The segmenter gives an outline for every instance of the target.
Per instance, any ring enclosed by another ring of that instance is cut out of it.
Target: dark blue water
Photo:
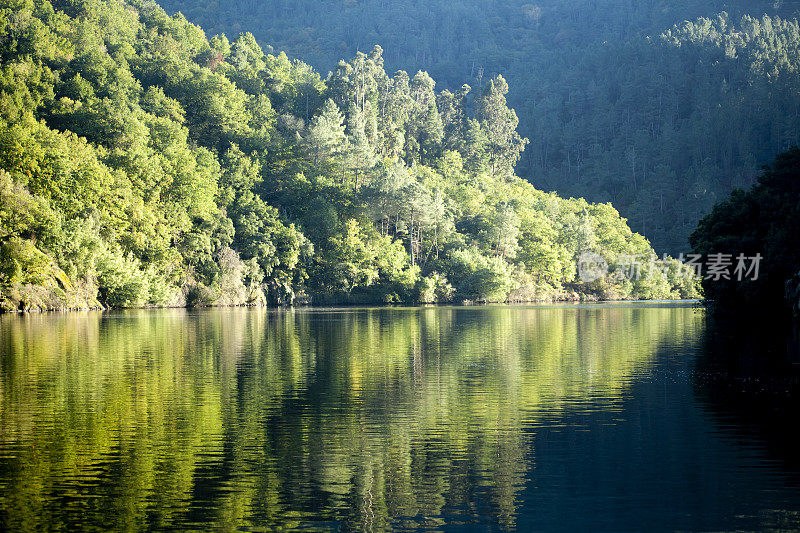
[[[629,305],[398,309],[149,311],[0,317],[0,530],[163,530],[488,530],[800,530],[798,474],[784,448],[710,398],[696,374],[705,324],[704,312],[686,305]]]

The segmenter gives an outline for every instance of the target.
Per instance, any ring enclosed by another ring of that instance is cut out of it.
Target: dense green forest
[[[337,59],[379,44],[385,48],[387,69],[426,69],[443,87],[454,91],[467,82],[478,92],[497,74],[502,74],[510,84],[509,103],[520,116],[520,133],[531,141],[517,166],[517,172],[541,189],[600,202],[611,202],[630,222],[633,229],[648,236],[657,251],[677,254],[687,250],[687,238],[700,218],[734,189],[752,186],[761,166],[770,162],[776,154],[800,142],[800,64],[797,16],[800,2],[783,0],[679,0],[509,0],[482,2],[352,0],[232,1],[164,0],[167,10],[179,11],[215,33],[251,31],[261,44],[300,58],[324,72],[335,67]]]
[[[755,309],[761,316],[769,310],[781,310],[785,308],[787,295],[797,306],[800,283],[800,231],[800,149],[795,147],[779,155],[771,166],[764,169],[756,184],[749,191],[735,190],[728,199],[719,203],[708,216],[704,217],[690,239],[693,248],[700,254],[718,254],[754,256],[759,253],[764,257],[757,279],[741,281],[734,277],[730,279],[706,279],[703,283],[706,294],[720,311],[731,310],[741,313]]]
[[[648,240],[632,231],[611,205],[564,198],[538,190],[513,173],[528,140],[517,134],[518,117],[507,105],[508,84],[499,74],[476,88],[436,91],[434,81],[426,72],[386,74],[380,47],[341,62],[325,80],[307,64],[264,52],[251,34],[208,37],[181,15],[169,16],[155,3],[142,0],[1,0],[0,5],[0,286],[4,308],[40,309],[94,306],[207,305],[313,302],[365,302],[520,301],[560,298],[661,298],[696,296],[695,280],[682,275],[676,260],[655,260]],[[600,279],[580,281],[576,262],[586,250],[596,253],[613,266]],[[626,276],[615,266],[620,255],[645,258],[640,277]]]

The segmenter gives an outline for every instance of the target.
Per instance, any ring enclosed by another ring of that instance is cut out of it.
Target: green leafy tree
[[[509,90],[508,85],[504,78],[498,75],[495,79],[491,80],[485,90],[476,100],[476,117],[486,138],[486,146],[490,171],[493,177],[507,175],[513,172],[513,168],[519,159],[528,140],[521,137],[516,131],[519,121],[515,112],[507,107],[506,96]]]

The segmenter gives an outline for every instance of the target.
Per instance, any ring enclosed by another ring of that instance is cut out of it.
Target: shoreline
[[[672,305],[706,307],[703,299],[666,299],[648,300],[639,299],[635,300],[557,300],[530,302],[521,302],[461,303],[455,302],[403,304],[381,304],[355,303],[351,304],[287,305],[270,306],[266,305],[220,305],[198,306],[153,306],[65,308],[10,310],[0,308],[0,316],[13,316],[38,315],[62,313],[93,312],[146,311],[171,310],[185,310],[189,311],[208,310],[257,309],[271,310],[317,310],[326,311],[351,309],[400,309],[445,308],[530,307],[585,307],[639,305]]]

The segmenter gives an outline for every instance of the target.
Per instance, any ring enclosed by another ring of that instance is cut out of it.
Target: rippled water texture
[[[327,530],[587,529],[743,529],[800,527],[800,502],[795,481],[754,437],[744,437],[697,399],[691,376],[705,321],[703,311],[687,306],[616,305],[401,309],[144,311],[0,317],[0,529],[199,530],[218,529],[273,530],[279,527]]]

